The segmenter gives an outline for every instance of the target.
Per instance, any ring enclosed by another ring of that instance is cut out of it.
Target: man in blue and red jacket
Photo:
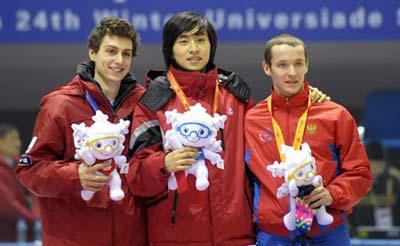
[[[363,198],[371,187],[372,181],[369,163],[363,146],[359,139],[355,121],[346,109],[340,105],[330,101],[320,104],[309,104],[309,83],[304,79],[308,69],[308,59],[306,46],[299,38],[284,34],[273,38],[267,42],[263,64],[265,74],[272,78],[273,86],[271,96],[259,103],[247,112],[245,119],[245,134],[247,153],[247,165],[255,176],[254,189],[255,193],[253,211],[256,216],[256,221],[258,229],[257,238],[257,245],[290,245],[298,239],[304,244],[306,239],[314,244],[323,245],[351,245],[346,225],[347,216],[355,205]],[[294,238],[284,225],[283,217],[289,210],[289,202],[287,198],[277,199],[276,192],[283,182],[283,178],[274,178],[266,167],[276,161],[281,161],[279,152],[280,144],[295,145],[296,141],[300,143],[308,143],[316,160],[317,174],[322,176],[323,186],[316,187],[309,195],[304,198],[304,203],[315,209],[325,204],[328,212],[333,216],[334,220],[332,224],[326,227],[318,226],[315,221],[308,234]]]

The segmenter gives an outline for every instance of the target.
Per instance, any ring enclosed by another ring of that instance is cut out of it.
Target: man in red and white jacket
[[[104,17],[89,35],[89,56],[92,61],[79,64],[77,73],[67,85],[55,90],[44,97],[41,102],[41,108],[37,117],[32,140],[25,154],[21,157],[17,171],[17,175],[24,185],[38,196],[43,229],[43,245],[66,245],[70,246],[87,245],[95,245],[142,246],[146,245],[145,221],[144,209],[140,200],[130,192],[122,174],[122,188],[126,198],[116,203],[110,199],[108,185],[111,176],[98,175],[97,171],[108,168],[109,164],[105,162],[90,166],[83,162],[74,158],[75,151],[72,124],[84,122],[87,126],[93,124],[92,117],[98,109],[108,116],[109,121],[115,123],[121,119],[130,120],[135,106],[145,90],[129,72],[133,58],[136,54],[138,42],[138,35],[133,26],[123,19],[112,17]],[[82,189],[96,192],[92,199],[87,202],[83,200],[80,194]],[[128,144],[130,135],[128,133],[124,146]]]

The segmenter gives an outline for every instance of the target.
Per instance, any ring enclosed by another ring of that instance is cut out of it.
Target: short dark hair
[[[137,55],[137,47],[140,41],[140,38],[133,25],[121,18],[117,17],[105,17],[100,20],[98,26],[94,27],[88,37],[88,48],[92,50],[97,53],[99,49],[103,39],[107,34],[114,35],[121,37],[129,38],[132,42],[132,55],[135,56]]]
[[[177,65],[173,58],[173,47],[176,40],[182,33],[188,32],[198,27],[199,28],[196,34],[207,33],[210,43],[211,48],[210,53],[210,57],[206,67],[209,67],[214,64],[214,59],[217,46],[217,35],[214,28],[209,20],[205,17],[197,13],[193,12],[181,12],[171,17],[167,22],[164,27],[163,32],[163,39],[162,50],[166,67],[166,70],[172,64]]]
[[[18,129],[14,126],[10,124],[2,123],[0,123],[0,138],[3,138],[4,137],[9,133],[13,131],[18,131]]]
[[[289,34],[282,34],[275,36],[269,40],[267,42],[265,46],[264,57],[265,62],[271,65],[272,55],[271,51],[273,47],[273,46],[278,45],[286,44],[287,45],[295,47],[296,46],[303,46],[304,49],[306,62],[308,61],[308,53],[307,48],[304,42],[299,38]]]

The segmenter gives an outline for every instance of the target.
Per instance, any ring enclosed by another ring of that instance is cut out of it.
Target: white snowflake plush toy
[[[74,142],[76,150],[75,155],[75,159],[82,160],[89,165],[93,165],[97,163],[106,162],[110,163],[110,169],[98,171],[100,175],[111,175],[111,178],[108,184],[110,188],[110,198],[113,200],[118,201],[124,198],[124,193],[121,188],[121,179],[117,171],[116,166],[117,166],[121,169],[121,173],[126,173],[128,168],[126,157],[122,155],[124,147],[125,136],[124,135],[128,133],[128,129],[130,122],[122,119],[116,125],[108,121],[108,116],[97,110],[95,115],[92,118],[94,122],[89,128],[84,123],[71,125],[73,132]],[[89,200],[94,196],[94,191],[82,190],[81,195],[84,200]]]
[[[326,212],[325,206],[322,205],[321,207],[315,210],[308,209],[302,202],[303,196],[310,194],[314,188],[318,187],[323,185],[321,176],[316,174],[316,163],[311,154],[311,149],[307,143],[303,143],[301,146],[301,150],[296,150],[292,147],[283,144],[281,150],[286,159],[286,162],[279,163],[276,161],[271,165],[267,166],[267,170],[271,172],[274,177],[284,177],[285,181],[278,189],[276,197],[281,198],[289,194],[290,210],[284,217],[284,223],[286,228],[291,231],[296,229],[301,229],[305,232],[311,228],[312,218],[315,215],[319,225],[327,225],[333,223],[333,217]]]
[[[172,128],[165,133],[165,139],[164,150],[173,150],[185,147],[194,147],[199,148],[200,154],[196,163],[189,169],[185,170],[185,176],[192,173],[196,178],[196,189],[200,191],[207,189],[209,185],[208,176],[208,170],[205,164],[205,159],[207,159],[214,165],[221,169],[224,169],[224,162],[219,153],[222,151],[221,140],[217,140],[216,137],[219,129],[223,129],[225,120],[227,119],[227,116],[216,113],[215,112],[214,117],[207,113],[200,103],[190,107],[189,110],[183,113],[178,113],[176,109],[165,112],[166,120],[167,123],[172,125]],[[177,190],[177,181],[174,173],[171,173],[168,182],[168,188],[171,190]]]

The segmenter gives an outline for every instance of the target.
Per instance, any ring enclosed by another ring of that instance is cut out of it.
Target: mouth
[[[118,67],[109,67],[109,69],[115,72],[116,72],[120,73],[124,71],[124,68]]]
[[[194,57],[189,57],[187,60],[190,62],[194,63],[198,62],[202,60],[201,57],[196,57],[198,56]]]
[[[186,139],[188,142],[195,143],[199,141],[199,138],[186,137]]]
[[[109,156],[113,154],[113,152],[112,151],[108,152],[107,151],[103,151],[102,154],[106,156]]]
[[[296,80],[294,81],[285,81],[285,83],[290,84],[296,84],[299,82]]]

